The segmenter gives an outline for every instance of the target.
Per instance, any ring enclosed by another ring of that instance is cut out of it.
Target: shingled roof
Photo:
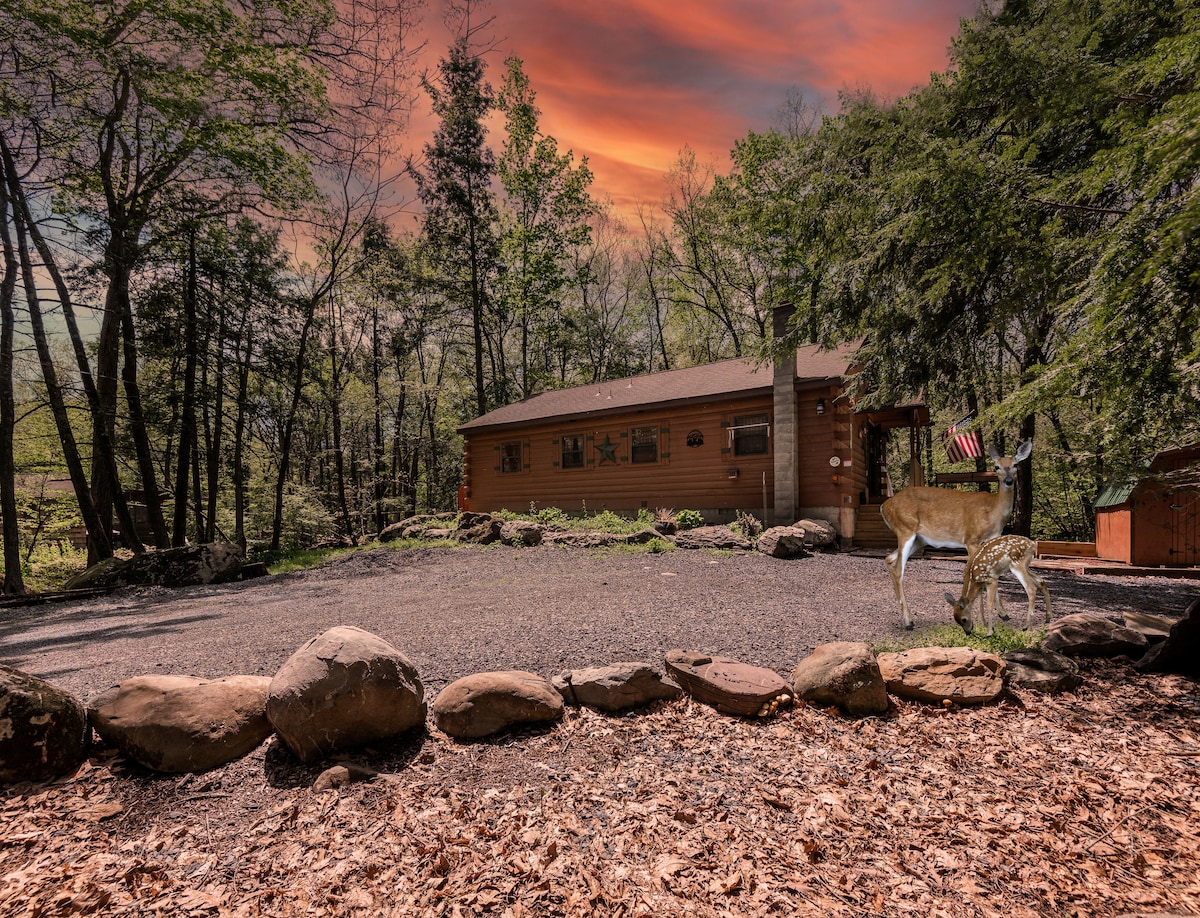
[[[568,417],[587,417],[634,408],[663,405],[691,400],[748,394],[772,389],[773,370],[770,365],[757,366],[749,359],[735,358],[714,363],[541,393],[494,410],[459,427],[463,432]],[[814,345],[797,350],[796,376],[799,381],[840,378],[850,369],[854,347],[824,351]]]

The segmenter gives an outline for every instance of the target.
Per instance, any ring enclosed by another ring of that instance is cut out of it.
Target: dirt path
[[[431,691],[469,672],[521,667],[548,677],[562,670],[632,659],[658,660],[673,647],[724,654],[789,675],[796,662],[819,644],[834,640],[899,641],[905,637],[882,558],[852,554],[821,554],[797,561],[780,561],[755,553],[717,555],[704,551],[634,554],[544,546],[359,552],[303,572],[211,588],[126,590],[86,602],[12,610],[0,619],[0,661],[50,679],[86,698],[134,675],[159,672],[215,677],[238,673],[271,675],[302,643],[333,625],[356,625],[383,637],[411,658]],[[1081,576],[1046,571],[1056,616],[1093,609],[1116,615],[1127,609],[1178,614],[1200,591],[1200,584],[1168,580]],[[942,593],[959,591],[963,569],[960,560],[932,559],[912,562],[905,588],[919,628],[951,621]],[[1024,592],[1008,579],[1002,593],[1013,611],[1023,608]]]

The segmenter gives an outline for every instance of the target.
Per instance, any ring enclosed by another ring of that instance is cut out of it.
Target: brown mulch
[[[378,773],[374,780],[321,794],[310,787],[321,767],[302,766],[273,740],[239,762],[200,776],[153,776],[99,746],[78,773],[54,785],[9,787],[0,796],[0,915],[512,915],[1113,916],[1126,912],[1200,913],[1200,686],[1180,677],[1139,675],[1124,661],[1087,662],[1080,692],[1052,698],[1019,691],[988,707],[961,710],[898,702],[888,716],[857,721],[805,706],[760,721],[727,717],[686,698],[620,717],[572,709],[559,726],[464,745],[431,730],[350,758]],[[411,653],[433,695],[442,681],[482,668],[524,667],[549,676],[562,667],[660,656],[671,645],[724,653],[785,673],[814,645],[836,639],[900,640],[899,618],[880,559],[827,555],[800,562],[686,553],[655,556],[508,549],[488,552],[369,553],[263,585],[224,590],[136,591],[66,607],[41,607],[0,623],[0,658],[87,695],[153,667],[215,675],[276,667],[301,642],[331,624],[360,624]],[[1056,616],[1081,609],[1179,611],[1195,594],[1195,586],[1050,574]],[[908,591],[921,626],[946,620],[939,593],[962,574],[960,562],[918,561]]]

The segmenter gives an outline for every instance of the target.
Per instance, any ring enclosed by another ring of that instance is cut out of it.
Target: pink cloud
[[[521,58],[537,96],[543,130],[556,137],[561,148],[590,157],[598,192],[610,194],[621,210],[638,201],[656,202],[666,191],[661,179],[687,144],[702,158],[726,162],[731,145],[748,131],[768,128],[790,91],[833,112],[840,90],[866,86],[885,99],[902,95],[948,65],[947,50],[961,19],[976,12],[978,0],[795,0],[781,3],[762,0],[690,0],[674,5],[655,0],[610,0],[586,4],[573,0],[503,0],[484,12],[494,13],[499,53],[489,56],[489,77],[497,85],[502,77],[501,59],[511,53]],[[441,54],[448,40],[432,34],[430,44],[431,60]]]

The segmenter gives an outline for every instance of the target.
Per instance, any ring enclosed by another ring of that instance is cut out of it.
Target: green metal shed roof
[[[1101,509],[1119,506],[1125,503],[1129,500],[1137,486],[1137,481],[1127,480],[1128,481],[1108,485],[1100,491],[1093,505],[1093,509]]]

